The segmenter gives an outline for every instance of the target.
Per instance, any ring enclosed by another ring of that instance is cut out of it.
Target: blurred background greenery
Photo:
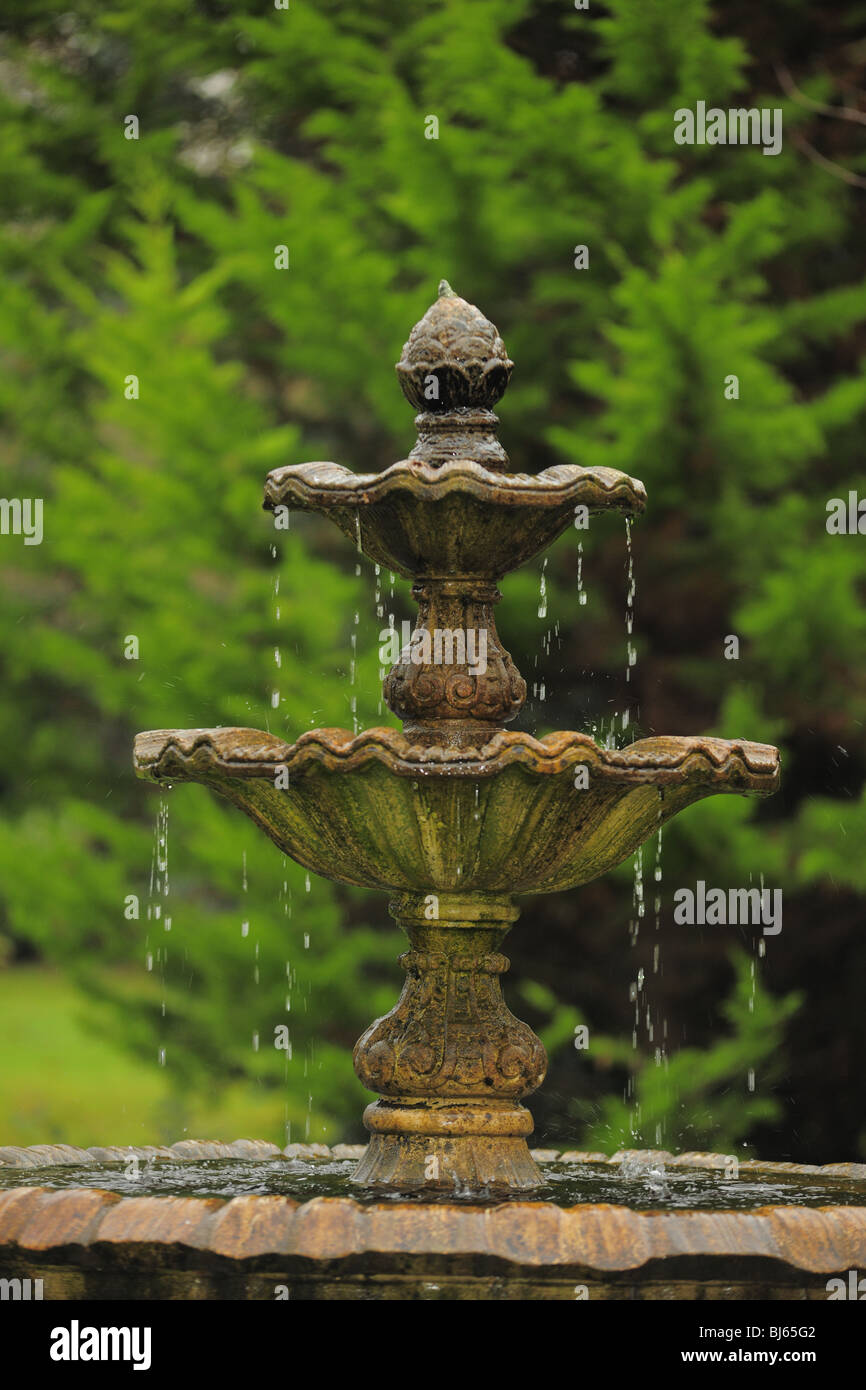
[[[358,1140],[364,1099],[349,1062],[355,1037],[397,997],[399,940],[381,897],[309,879],[238,815],[199,787],[160,794],[133,778],[130,745],[137,729],[243,723],[293,738],[311,726],[392,723],[379,694],[377,632],[412,613],[406,584],[385,582],[378,614],[373,572],[324,521],[300,516],[278,534],[258,508],[268,468],[322,457],[372,472],[407,454],[414,428],[391,365],[443,276],[496,322],[517,365],[500,417],[513,468],[533,472],[562,461],[618,466],[644,479],[651,506],[633,531],[637,659],[626,681],[626,545],[621,521],[602,518],[505,583],[499,630],[531,687],[520,728],[589,728],[606,737],[703,732],[776,741],[784,751],[784,790],[766,804],[716,797],[685,813],[638,862],[579,892],[532,900],[511,940],[507,996],[551,1050],[550,1077],[533,1104],[540,1143],[756,1148],[768,1157],[826,1161],[866,1156],[860,1089],[866,1043],[866,799],[866,539],[826,534],[826,501],[861,486],[866,330],[864,247],[866,6],[786,0],[711,5],[702,0],[607,0],[579,12],[563,0],[321,0],[280,9],[258,0],[81,0],[70,12],[41,0],[6,0],[0,35],[2,495],[46,499],[43,544],[0,535],[0,1142],[146,1142],[184,1137]],[[784,890],[783,932],[673,924],[672,892],[699,879],[720,887],[765,883]],[[784,109],[784,151],[673,144],[673,111],[696,104]],[[727,635],[740,637],[739,661],[724,659]],[[589,1050],[573,1046],[578,1024],[589,1025]],[[575,246],[588,246],[589,268],[575,269]],[[272,1045],[285,1022],[292,1055]]]

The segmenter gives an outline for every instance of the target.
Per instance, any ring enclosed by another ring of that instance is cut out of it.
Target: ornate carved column
[[[540,1085],[546,1072],[546,1054],[537,1036],[507,1009],[498,983],[509,962],[497,949],[519,912],[509,897],[405,894],[390,903],[390,911],[409,937],[411,949],[400,958],[407,977],[397,1006],[363,1033],[354,1050],[355,1071],[364,1085],[384,1097],[365,1110],[364,1121],[372,1137],[354,1180],[360,1183],[452,1190],[463,1185],[523,1189],[537,1186],[541,1178],[525,1142],[534,1124],[520,1100]]]
[[[501,598],[497,585],[473,578],[428,578],[415,583],[411,594],[419,604],[419,617],[411,641],[385,679],[383,690],[388,707],[404,721],[404,732],[415,742],[459,745],[486,742],[520,711],[526,696],[525,682],[498,638],[492,608]]]

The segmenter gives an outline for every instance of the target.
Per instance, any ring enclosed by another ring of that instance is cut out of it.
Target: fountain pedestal
[[[520,912],[507,896],[436,894],[404,894],[390,903],[390,911],[409,938],[412,948],[399,959],[407,977],[397,1006],[363,1033],[354,1050],[355,1071],[364,1086],[385,1098],[367,1107],[363,1120],[372,1137],[353,1180],[361,1184],[415,1188],[504,1187],[523,1191],[537,1186],[542,1178],[525,1142],[533,1127],[531,1115],[519,1102],[543,1082],[547,1061],[543,1046],[530,1028],[512,1015],[502,997],[499,980],[510,964],[497,949]]]
[[[518,714],[526,698],[526,684],[498,637],[492,608],[502,598],[496,585],[482,579],[425,579],[413,585],[412,596],[419,604],[419,614],[411,643],[386,677],[382,691],[389,707],[403,722],[404,732],[416,743],[453,746],[483,745]]]

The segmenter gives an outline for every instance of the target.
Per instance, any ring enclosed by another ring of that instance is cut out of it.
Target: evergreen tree
[[[300,517],[280,539],[257,509],[264,473],[274,465],[323,456],[371,472],[406,454],[413,428],[390,367],[443,275],[498,324],[517,367],[500,415],[513,468],[531,472],[562,461],[618,466],[645,480],[651,507],[634,530],[636,660],[626,681],[626,553],[622,528],[606,519],[560,539],[545,561],[546,606],[538,603],[539,565],[507,579],[500,631],[531,686],[523,728],[594,727],[604,736],[707,732],[777,741],[784,750],[784,791],[765,805],[718,797],[693,808],[665,832],[662,889],[701,878],[723,887],[765,880],[785,891],[784,931],[760,964],[785,1022],[782,996],[805,986],[808,998],[787,1033],[786,1118],[752,1106],[742,1112],[769,1155],[854,1158],[860,1120],[831,1110],[826,1081],[852,1086],[866,1026],[852,984],[864,967],[863,874],[854,850],[863,827],[866,762],[862,537],[827,534],[827,501],[858,487],[866,377],[860,357],[866,306],[856,127],[836,122],[832,159],[816,160],[816,104],[839,99],[819,67],[848,41],[841,16],[818,31],[806,0],[772,0],[759,23],[748,9],[618,0],[580,12],[534,0],[380,0],[372,9],[325,2],[270,11],[257,3],[85,0],[72,15],[34,0],[5,7],[0,96],[3,221],[0,396],[4,495],[44,498],[43,545],[1,537],[0,926],[18,955],[35,950],[115,1009],[115,1037],[168,1072],[183,1094],[245,1075],[274,1090],[276,1138],[357,1136],[361,1100],[347,1048],[397,991],[397,936],[387,928],[384,899],[313,881],[201,788],[167,795],[169,896],[153,829],[158,795],[133,779],[130,746],[136,729],[239,723],[294,738],[310,726],[390,723],[378,685],[376,579],[324,521]],[[632,1035],[628,983],[643,970],[638,1047],[653,1059],[651,1031],[668,1021],[667,1052],[710,1045],[733,980],[729,938],[673,929],[668,899],[631,931],[628,866],[606,882],[530,905],[510,944],[515,974],[576,1002],[606,1035]],[[785,141],[778,157],[755,148],[675,145],[674,111],[697,103],[783,108]],[[570,1139],[564,1093],[600,1100],[625,1074],[575,1071],[575,1049],[560,1047],[537,1108],[543,1134]],[[781,61],[806,73],[799,96],[784,93],[765,53],[764,24],[776,29]],[[383,578],[382,611],[410,615],[406,587]],[[272,1045],[281,1024],[291,1030],[292,1057]]]

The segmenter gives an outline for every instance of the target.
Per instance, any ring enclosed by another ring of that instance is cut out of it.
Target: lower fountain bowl
[[[539,739],[522,732],[499,732],[484,745],[465,748],[420,746],[392,728],[373,728],[357,735],[338,729],[311,730],[291,745],[267,733],[241,728],[150,731],[135,738],[135,767],[139,776],[156,782],[195,781],[206,784],[244,811],[286,854],[323,877],[387,891],[475,892],[513,895],[559,891],[592,881],[620,863],[672,816],[696,801],[719,792],[769,796],[779,785],[779,752],[769,745],[695,737],[653,737],[619,749],[602,748],[583,732],[558,732]]]
[[[353,1191],[349,1182],[361,1149],[352,1146],[232,1144],[184,1142],[171,1147],[75,1149],[66,1145],[0,1149],[0,1275],[17,1296],[61,1300],[102,1299],[355,1300],[694,1300],[698,1299],[825,1300],[850,1297],[851,1272],[866,1267],[866,1164],[835,1164],[819,1167],[737,1161],[733,1156],[635,1151],[612,1155],[536,1150],[545,1200],[503,1199],[457,1188],[432,1199]]]

